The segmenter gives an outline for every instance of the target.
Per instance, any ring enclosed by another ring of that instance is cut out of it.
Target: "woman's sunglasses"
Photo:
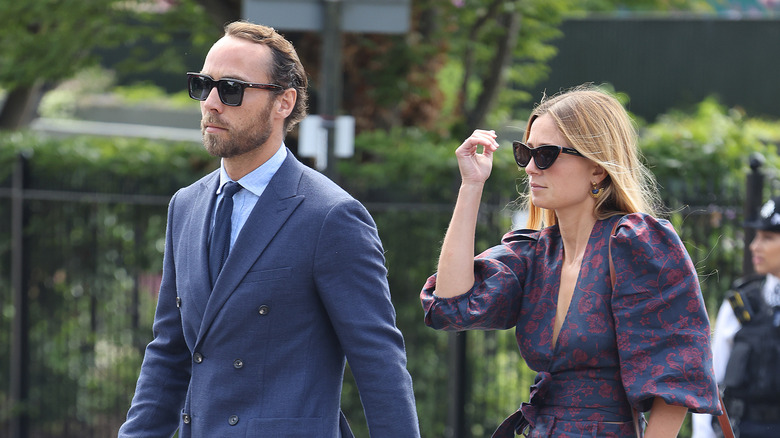
[[[224,104],[230,106],[240,106],[242,102],[245,88],[255,88],[274,91],[280,91],[284,89],[282,86],[275,84],[252,83],[234,79],[225,79],[215,80],[207,75],[197,73],[187,72],[189,96],[193,99],[200,101],[205,101],[208,97],[212,89],[216,86],[220,100]]]
[[[579,156],[584,156],[576,150],[572,148],[555,145],[547,145],[531,148],[519,141],[513,141],[513,151],[515,160],[518,166],[525,168],[533,157],[536,168],[543,170],[549,168],[556,160],[561,153]]]

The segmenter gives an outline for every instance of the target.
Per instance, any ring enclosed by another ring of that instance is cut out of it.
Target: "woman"
[[[715,374],[724,393],[724,402],[740,438],[759,438],[775,436],[780,428],[780,340],[780,197],[775,197],[764,204],[757,219],[745,224],[746,228],[754,229],[756,233],[749,246],[755,273],[737,280],[718,312],[713,341],[713,353],[715,360]],[[712,425],[712,417],[708,415],[694,415],[693,420],[693,438],[713,438],[717,436]]]
[[[474,236],[483,187],[492,169],[492,156],[499,146],[494,131],[476,130],[456,151],[462,182],[452,219],[443,243],[437,274],[429,278],[421,293],[426,325],[446,330],[515,328],[519,348],[529,367],[538,372],[529,401],[499,427],[493,437],[509,437],[522,431],[533,437],[605,436],[628,437],[640,434],[636,412],[652,411],[645,432],[647,437],[676,437],[687,411],[719,413],[717,391],[712,371],[708,318],[693,264],[671,224],[650,215],[655,200],[652,177],[639,161],[635,131],[624,108],[612,96],[586,85],[541,102],[528,119],[524,142],[513,142],[515,159],[528,175],[528,229],[507,233],[500,244],[474,258]],[[614,265],[614,286],[610,278],[610,258]]]

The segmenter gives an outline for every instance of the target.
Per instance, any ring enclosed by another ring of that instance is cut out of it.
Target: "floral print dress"
[[[528,423],[530,437],[635,437],[631,408],[641,412],[649,410],[655,397],[660,397],[668,404],[687,406],[692,412],[720,414],[717,391],[713,375],[709,320],[691,259],[670,223],[645,214],[636,213],[597,221],[591,233],[567,315],[554,346],[552,337],[563,258],[563,246],[558,226],[551,226],[540,231],[520,230],[507,233],[498,245],[475,257],[475,284],[467,293],[451,298],[441,298],[434,295],[436,276],[430,276],[421,293],[426,324],[436,329],[455,331],[471,329],[491,330],[515,328],[519,349],[528,366],[538,373],[531,389],[530,400],[500,426],[493,437],[511,437]],[[610,240],[616,280],[613,288],[610,284],[609,245]],[[616,234],[610,235],[617,220]]]

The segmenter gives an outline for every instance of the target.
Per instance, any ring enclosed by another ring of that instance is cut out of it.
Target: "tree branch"
[[[0,130],[16,130],[29,125],[35,117],[38,105],[43,95],[43,81],[38,79],[34,85],[21,85],[14,88],[9,91],[0,111]]]
[[[478,18],[474,24],[469,30],[468,42],[464,53],[463,62],[463,76],[460,89],[458,101],[459,112],[465,116],[468,114],[467,104],[468,100],[468,85],[473,74],[474,66],[474,49],[479,33],[488,22],[498,16],[500,8],[503,3],[501,0],[494,0],[489,6],[487,11],[483,16]]]
[[[512,56],[517,43],[521,25],[521,14],[515,10],[503,14],[498,20],[506,30],[503,38],[498,42],[498,46],[489,68],[487,76],[483,78],[481,92],[473,109],[466,113],[466,122],[467,132],[471,132],[484,122],[485,116],[495,104],[499,91],[505,83],[505,72],[512,60]]]

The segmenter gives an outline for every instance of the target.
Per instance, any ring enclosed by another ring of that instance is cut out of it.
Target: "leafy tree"
[[[115,27],[111,25],[116,19],[116,10],[112,8],[113,0],[86,2],[63,2],[46,0],[26,2],[0,2],[0,44],[4,48],[0,58],[0,84],[10,89],[5,101],[4,109],[0,115],[0,128],[15,128],[29,119],[45,81],[55,80],[72,74],[85,64],[91,49],[99,41],[116,40]],[[94,17],[88,21],[83,17]]]
[[[719,103],[716,98],[711,97],[690,108],[672,110],[658,117],[656,122],[642,129],[642,144],[649,165],[658,179],[664,181],[675,179],[716,178],[720,183],[737,185],[743,183],[748,166],[747,157],[752,152],[757,152],[765,156],[769,168],[777,168],[780,164],[776,147],[780,139],[780,130],[776,121],[749,117],[740,107],[728,108]]]
[[[408,34],[397,36],[365,34],[347,35],[345,39],[344,62],[345,82],[344,111],[356,115],[358,128],[370,130],[401,126],[414,126],[443,134],[453,134],[459,138],[480,126],[507,119],[520,108],[527,107],[532,98],[528,91],[545,78],[548,70],[546,62],[556,54],[551,42],[562,35],[557,27],[565,17],[580,15],[590,11],[639,10],[648,9],[669,11],[682,10],[711,10],[705,1],[663,0],[642,0],[631,2],[608,0],[575,1],[571,0],[420,0],[412,2],[412,28]],[[304,64],[316,73],[316,54],[305,51],[317,48],[316,44],[304,44]]]
[[[167,3],[150,0],[76,0],[64,2],[56,0],[29,0],[24,2],[0,1],[0,64],[0,88],[6,89],[7,93],[0,115],[0,129],[16,129],[26,125],[31,121],[43,93],[61,80],[69,78],[78,71],[99,61],[98,50],[108,48],[119,50],[128,49],[127,61],[121,65],[123,69],[167,69],[182,71],[182,55],[168,48],[152,54],[132,49],[138,41],[145,39],[164,44],[179,32],[191,36],[192,46],[202,48],[214,33],[202,9],[191,0],[179,0],[169,9],[159,9]]]
[[[766,160],[763,169],[768,183],[761,198],[765,200],[774,187],[776,192],[778,180],[780,132],[779,121],[750,117],[740,108],[726,108],[714,98],[709,98],[690,108],[671,110],[641,130],[640,144],[650,167],[659,182],[661,194],[669,210],[669,215],[697,266],[704,296],[711,314],[715,315],[720,304],[733,281],[742,275],[742,255],[746,251],[744,230],[742,226],[746,193],[745,185],[746,175],[750,172],[748,158],[756,152]]]
[[[527,92],[547,75],[546,63],[556,52],[550,41],[561,35],[557,27],[564,17],[588,11],[704,9],[708,3],[702,0],[641,0],[633,2],[610,0],[416,0],[411,3],[412,29],[406,35],[345,34],[343,42],[344,112],[357,115],[358,130],[386,129],[397,126],[414,126],[460,136],[483,124],[503,119],[532,100]],[[0,115],[0,129],[14,129],[30,121],[42,91],[84,67],[97,62],[96,49],[108,47],[127,50],[127,61],[119,65],[120,69],[183,71],[182,54],[163,44],[159,53],[144,52],[137,43],[143,39],[165,44],[176,34],[186,35],[195,52],[203,53],[220,34],[224,23],[242,18],[241,0],[130,0],[74,0],[67,2],[51,0],[29,0],[25,2],[3,2],[0,6],[0,42],[5,49],[0,55],[0,85],[9,90],[4,108]],[[313,95],[316,101],[320,50],[319,36],[313,33],[291,33],[286,36],[295,42],[304,63],[312,76]]]

